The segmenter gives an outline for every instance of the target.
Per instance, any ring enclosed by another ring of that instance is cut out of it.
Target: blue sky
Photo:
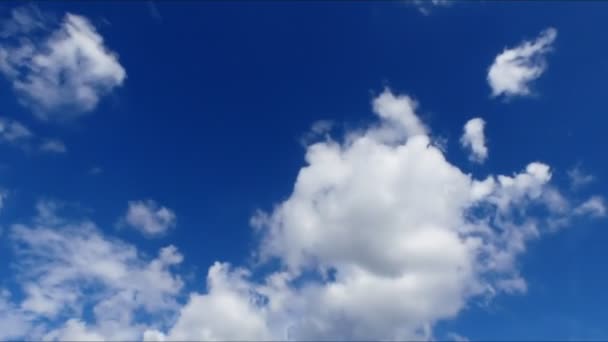
[[[592,2],[142,2],[3,3],[0,13],[0,181],[1,195],[0,233],[0,339],[99,340],[387,339],[440,340],[537,339],[554,340],[607,339],[608,333],[601,318],[608,316],[607,278],[604,274],[606,223],[605,99],[607,3]]]

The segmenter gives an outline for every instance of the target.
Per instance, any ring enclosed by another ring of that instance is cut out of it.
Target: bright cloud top
[[[470,120],[465,124],[464,128],[464,132],[462,136],[460,141],[463,147],[470,149],[471,152],[470,159],[475,162],[481,163],[487,158],[488,154],[488,150],[486,144],[484,132],[485,122],[482,118],[475,118]]]
[[[40,13],[23,9],[13,12],[12,18],[4,26],[3,36],[5,41],[0,49],[0,72],[10,81],[22,104],[33,109],[36,115],[42,119],[55,119],[64,120],[93,110],[103,96],[122,84],[126,77],[126,72],[119,62],[116,54],[105,47],[103,38],[98,34],[94,26],[84,17],[67,13],[57,29],[51,30],[52,23],[44,18]]]
[[[149,200],[144,201],[132,201],[128,203],[128,209],[123,221],[127,225],[139,231],[148,236],[157,236],[165,234],[170,229],[176,225],[176,215],[172,210],[163,206],[159,206],[155,201]]]
[[[487,79],[492,91],[492,96],[515,96],[530,95],[530,91],[529,84],[540,77],[546,69],[547,65],[545,55],[550,51],[557,36],[557,30],[553,28],[548,28],[540,33],[540,35],[533,41],[525,41],[513,48],[506,49],[495,58],[494,62],[490,67],[488,71]]]
[[[552,232],[553,222],[569,223],[579,219],[606,215],[604,200],[597,195],[577,204],[551,184],[551,168],[542,162],[532,161],[519,172],[509,175],[490,175],[478,180],[449,162],[441,150],[432,144],[428,131],[415,113],[415,103],[407,95],[397,95],[387,89],[371,102],[378,122],[362,130],[347,132],[343,140],[326,135],[324,140],[307,146],[305,166],[299,171],[292,193],[269,212],[260,212],[250,219],[262,241],[254,252],[261,264],[275,260],[280,266],[264,271],[216,262],[208,270],[206,291],[183,293],[183,282],[174,269],[183,259],[176,247],[164,247],[154,259],[142,256],[134,246],[103,236],[91,221],[60,218],[53,205],[38,205],[40,213],[32,224],[13,224],[9,230],[18,257],[15,265],[24,300],[15,300],[6,290],[0,298],[1,327],[11,322],[11,328],[0,332],[0,338],[65,339],[226,340],[337,340],[353,339],[432,340],[435,323],[457,316],[472,300],[488,300],[500,293],[521,293],[528,289],[515,261],[526,249],[526,242]],[[176,219],[173,212],[150,201],[132,201],[124,220],[144,232],[159,232]]]

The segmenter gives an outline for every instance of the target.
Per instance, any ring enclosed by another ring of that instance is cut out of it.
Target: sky
[[[438,1],[253,2],[173,1],[1,3],[0,16],[0,340],[405,340],[430,341],[521,340],[607,340],[608,300],[606,208],[607,184],[605,97],[608,72],[608,2]]]

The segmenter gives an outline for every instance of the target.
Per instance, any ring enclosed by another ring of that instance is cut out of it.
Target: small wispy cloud
[[[465,125],[463,134],[460,141],[462,146],[470,149],[471,153],[470,156],[470,160],[481,164],[488,156],[488,150],[486,144],[484,131],[485,121],[480,118],[475,118],[468,121]]]
[[[127,212],[124,217],[120,220],[119,225],[122,226],[128,226],[137,230],[149,237],[156,237],[164,234],[176,225],[176,215],[172,210],[164,206],[158,204],[152,200],[145,200],[141,201],[129,201]]]
[[[67,151],[66,145],[61,141],[56,139],[49,139],[47,140],[41,144],[40,149],[43,151],[55,153],[66,153]]]
[[[540,35],[533,41],[525,41],[513,48],[509,48],[497,55],[493,63],[488,70],[487,80],[492,90],[492,96],[494,97],[502,95],[507,96],[520,96],[529,95],[531,91],[529,86],[531,82],[539,78],[547,68],[546,55],[552,49],[552,45],[557,36],[557,30],[553,28],[548,28],[540,33]]]
[[[27,151],[38,149],[43,152],[58,153],[67,153],[67,148],[65,143],[58,139],[42,138],[33,133],[31,129],[26,126],[22,123],[13,119],[5,117],[0,117],[0,143],[15,147]],[[35,146],[39,146],[36,149]]]

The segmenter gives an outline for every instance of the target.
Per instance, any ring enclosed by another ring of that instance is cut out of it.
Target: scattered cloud
[[[533,41],[525,41],[513,48],[507,48],[497,56],[488,71],[487,79],[492,90],[492,96],[496,97],[500,95],[508,96],[522,96],[531,94],[529,86],[531,82],[537,79],[543,74],[547,67],[545,55],[552,49],[552,45],[557,36],[557,30],[553,28],[548,28],[540,33],[540,35]]]
[[[90,169],[89,170],[89,174],[94,175],[98,175],[102,173],[103,173],[103,169],[101,167],[95,166]]]
[[[36,135],[27,127],[18,121],[8,118],[0,117],[0,142],[9,145],[28,151],[31,151],[34,145],[39,145],[39,150],[43,152],[60,153],[64,153],[68,151],[65,145],[61,140],[41,138]]]
[[[0,140],[1,142],[22,147],[34,137],[34,134],[25,126],[19,122],[8,118],[4,118],[0,117]]]
[[[102,37],[86,17],[68,13],[58,25],[46,20],[44,14],[29,8],[13,10],[11,19],[4,21],[3,42],[0,52],[0,72],[11,82],[21,104],[32,109],[38,118],[45,120],[66,120],[92,111],[97,105],[101,98],[123,83],[126,77],[126,72],[119,62],[117,55],[106,47]]]
[[[456,342],[468,342],[471,341],[467,338],[459,334],[452,332],[451,332],[447,334],[448,341],[449,340]]]
[[[163,206],[159,206],[155,201],[149,200],[144,201],[130,201],[128,204],[128,208],[127,212],[122,220],[123,223],[139,231],[145,235],[151,237],[163,235],[170,229],[176,226],[176,215],[172,210]]]
[[[87,338],[117,340],[139,340],[143,328],[136,313],[140,312],[153,317],[177,309],[175,297],[182,287],[182,279],[173,275],[170,269],[182,262],[182,257],[175,247],[169,246],[162,249],[156,258],[149,260],[141,256],[134,246],[105,237],[93,223],[87,220],[57,219],[57,213],[41,212],[32,224],[13,224],[10,232],[17,257],[14,265],[24,296],[19,305],[0,302],[0,311],[11,305],[10,312],[13,321],[20,322],[16,326],[21,328],[8,336],[22,336],[25,328],[29,337],[36,340],[80,340]],[[90,310],[94,320],[84,323],[82,314],[86,310]],[[55,206],[46,203],[38,207],[52,210]],[[6,323],[4,316],[0,321],[0,325]],[[39,329],[29,329],[28,326],[37,326]]]
[[[66,153],[67,149],[65,145],[62,141],[55,139],[49,139],[47,140],[41,144],[40,149],[43,151],[55,153]]]
[[[442,7],[447,7],[451,5],[452,1],[450,0],[414,0],[411,2],[418,10],[418,11],[424,15],[430,15],[432,11],[433,8]]]
[[[332,129],[334,128],[335,124],[332,120],[317,120],[311,125],[310,130],[303,135],[300,140],[301,145],[307,146],[313,142],[323,138],[327,138]]]
[[[593,196],[577,207],[575,208],[574,213],[577,215],[590,215],[596,217],[602,217],[606,216],[607,211],[605,202],[603,198],[599,196]]]
[[[488,155],[488,150],[486,146],[484,131],[485,121],[480,118],[474,118],[467,122],[464,127],[464,132],[460,140],[462,146],[471,150],[470,159],[475,162],[480,163],[484,162]]]
[[[162,22],[163,19],[159,9],[158,8],[154,0],[153,0],[146,2],[146,4],[150,17],[157,22]]]
[[[46,15],[43,15],[41,11],[34,5],[25,5],[27,6],[18,7],[11,10],[10,14],[10,18],[0,21],[0,38],[6,38],[23,34],[28,34],[36,31],[43,30],[47,27],[48,19]]]
[[[567,174],[570,180],[572,189],[577,190],[593,182],[596,179],[593,175],[585,173],[579,166],[575,166],[575,167],[567,171]]]
[[[144,257],[133,245],[105,236],[91,220],[60,217],[57,205],[49,201],[38,204],[38,215],[27,224],[10,225],[10,240],[17,256],[13,265],[23,299],[13,299],[9,293],[0,298],[0,325],[15,322],[2,336],[13,338],[64,340],[100,339],[119,340],[314,340],[359,339],[432,340],[435,323],[453,318],[475,300],[489,301],[498,294],[524,293],[528,287],[516,263],[530,241],[552,232],[551,222],[605,215],[604,199],[597,196],[579,203],[567,197],[553,184],[551,166],[535,160],[511,175],[489,175],[478,179],[447,160],[445,154],[431,142],[428,131],[415,113],[416,106],[409,96],[397,95],[388,89],[371,101],[377,122],[362,130],[347,132],[342,139],[328,138],[306,146],[306,165],[300,169],[291,194],[269,212],[260,211],[250,219],[261,241],[254,251],[258,263],[279,266],[264,270],[235,266],[217,261],[208,269],[206,290],[183,293],[183,282],[175,269],[183,257],[173,245],[161,249],[156,258]],[[123,222],[147,234],[160,234],[175,225],[175,213],[150,200],[130,202]],[[463,340],[454,334],[451,339]]]

